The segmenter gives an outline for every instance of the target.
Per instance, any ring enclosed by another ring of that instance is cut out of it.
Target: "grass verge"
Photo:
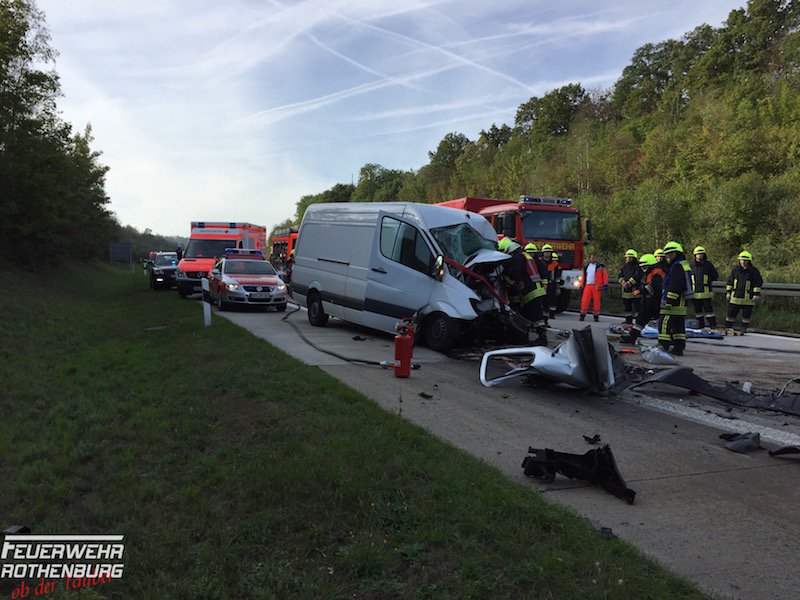
[[[497,471],[396,417],[317,369],[306,366],[221,318],[204,330],[199,304],[180,300],[174,292],[150,293],[142,276],[99,267],[75,267],[45,276],[3,273],[15,288],[0,299],[3,322],[0,343],[1,407],[6,417],[0,443],[0,510],[4,524],[27,524],[37,533],[125,534],[125,578],[93,589],[90,596],[120,598],[694,598],[701,594],[621,541],[604,539],[585,521],[545,501],[529,489],[510,482]],[[4,581],[0,593],[9,595],[12,583]],[[57,592],[49,597],[67,597],[74,593]]]

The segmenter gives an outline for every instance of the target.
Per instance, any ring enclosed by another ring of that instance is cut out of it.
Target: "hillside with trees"
[[[790,0],[750,0],[745,8],[732,11],[721,28],[702,24],[679,39],[647,44],[637,50],[612,89],[601,92],[588,91],[575,82],[520,104],[512,124],[492,124],[473,141],[460,133],[448,133],[429,155],[429,162],[417,170],[391,170],[375,164],[363,165],[355,187],[338,184],[329,190],[300,199],[292,222],[298,223],[309,203],[324,201],[364,201],[401,200],[435,202],[466,196],[514,198],[521,194],[571,197],[578,208],[595,221],[593,247],[612,264],[629,246],[648,252],[672,238],[688,247],[702,243],[718,265],[730,264],[741,248],[750,249],[763,273],[774,281],[800,281],[800,8]]]

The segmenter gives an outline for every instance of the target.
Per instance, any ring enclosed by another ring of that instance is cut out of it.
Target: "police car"
[[[217,260],[209,274],[209,294],[219,310],[224,310],[233,305],[261,306],[266,308],[271,306],[282,312],[286,310],[288,297],[285,283],[278,275],[273,266],[265,260],[260,250],[245,250],[228,248],[224,257]]]

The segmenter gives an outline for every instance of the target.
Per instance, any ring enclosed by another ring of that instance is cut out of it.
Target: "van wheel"
[[[456,334],[456,322],[448,316],[442,313],[433,313],[426,319],[425,332],[425,336],[428,347],[435,351],[444,353],[450,351],[454,345]]]
[[[184,288],[180,287],[178,287],[178,291],[180,298],[185,299],[187,298],[189,294],[188,293]]]
[[[276,306],[277,313],[278,312],[285,312],[287,307],[287,303],[283,303]]]
[[[318,293],[314,293],[309,296],[307,304],[308,317],[309,323],[313,326],[317,326],[319,327],[324,326],[328,323],[329,316],[325,313],[320,295]]]
[[[226,310],[227,307],[227,303],[223,301],[221,292],[220,294],[219,292],[216,298],[216,306],[218,311],[222,311]]]

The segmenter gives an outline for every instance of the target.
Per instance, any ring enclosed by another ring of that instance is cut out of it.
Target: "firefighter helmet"
[[[693,253],[694,255],[701,254],[707,254],[705,248],[701,246],[698,246],[694,248]]]
[[[510,254],[520,248],[520,245],[511,239],[511,238],[505,237],[498,242],[498,249],[503,252]]]
[[[557,252],[553,251],[551,256],[552,260],[557,260],[559,256]]]
[[[654,254],[647,253],[642,255],[639,259],[639,265],[641,268],[645,268],[653,266],[657,264],[657,260]]]
[[[538,248],[533,242],[529,243],[524,247],[524,251],[527,252],[531,252],[535,253],[538,252]]]
[[[683,248],[681,244],[673,241],[665,243],[663,250],[665,254],[672,252],[683,252]]]
[[[665,256],[664,250],[661,248],[657,248],[653,253],[656,258],[663,257]]]
[[[638,259],[638,253],[633,249],[628,249],[625,253],[625,257],[631,257],[637,259]]]
[[[743,260],[752,261],[752,254],[748,251],[744,250],[739,253],[738,258],[739,260]]]
[[[553,248],[551,244],[545,244],[544,246],[543,244],[541,251],[544,252],[553,252]]]

